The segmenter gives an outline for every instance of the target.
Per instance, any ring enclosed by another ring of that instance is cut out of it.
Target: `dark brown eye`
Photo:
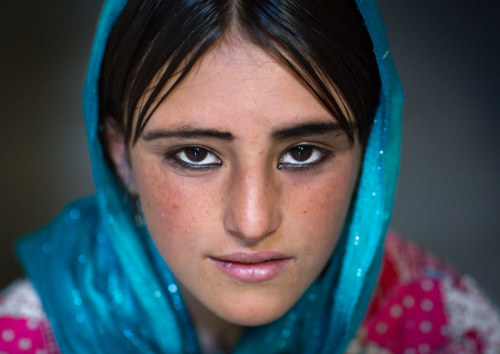
[[[205,168],[218,167],[222,166],[222,161],[212,152],[205,148],[198,146],[189,146],[176,150],[169,155],[185,168]]]
[[[200,162],[204,160],[207,156],[208,155],[208,151],[207,150],[200,147],[192,147],[184,149],[186,158],[190,160],[190,162]]]
[[[289,152],[291,157],[295,160],[299,162],[303,162],[308,160],[311,156],[313,152],[313,147],[311,146],[297,146],[288,151]]]
[[[332,155],[332,152],[318,147],[313,145],[302,144],[292,147],[283,153],[278,163],[278,168],[297,168],[310,167],[321,162],[327,157]]]

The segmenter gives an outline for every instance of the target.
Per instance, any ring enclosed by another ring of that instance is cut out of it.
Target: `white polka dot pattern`
[[[6,342],[11,342],[14,338],[14,331],[11,329],[4,329],[1,334],[1,339]]]

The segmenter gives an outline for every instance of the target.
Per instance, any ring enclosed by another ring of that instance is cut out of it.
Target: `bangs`
[[[354,1],[298,1],[294,2],[250,0],[241,1],[225,0],[199,0],[195,1],[129,1],[113,28],[107,46],[99,81],[100,118],[111,116],[123,130],[126,141],[134,144],[157,108],[185,77],[207,51],[232,33],[260,47],[295,72],[324,106],[337,120],[351,142],[355,141],[355,130],[362,144],[366,142],[379,101],[380,79],[371,41]],[[163,89],[170,82],[168,90]]]

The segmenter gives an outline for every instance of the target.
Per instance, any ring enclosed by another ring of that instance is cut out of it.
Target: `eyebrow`
[[[343,128],[336,122],[329,123],[321,122],[315,122],[311,123],[306,123],[278,129],[272,132],[272,137],[276,139],[281,140],[298,137],[306,137],[315,135],[338,134],[343,133]],[[237,138],[229,132],[226,132],[213,129],[197,129],[188,127],[185,127],[173,130],[154,130],[143,134],[142,139],[146,141],[150,141],[158,139],[177,137],[178,138],[194,138],[203,137],[214,138],[230,142],[235,140]]]
[[[312,123],[307,123],[288,127],[276,130],[272,134],[273,137],[281,140],[284,139],[299,137],[306,137],[316,135],[323,135],[330,134],[334,133],[339,134],[344,132],[344,130],[338,123],[334,122],[328,123],[322,122]]]
[[[211,129],[194,129],[187,127],[174,130],[156,130],[145,133],[141,138],[146,141],[150,141],[158,139],[175,137],[182,138],[188,138],[207,137],[220,139],[226,141],[232,141],[236,138],[230,133]]]

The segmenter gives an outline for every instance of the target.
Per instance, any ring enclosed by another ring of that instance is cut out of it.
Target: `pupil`
[[[298,146],[296,147],[295,147],[291,153],[292,153],[292,157],[297,161],[305,161],[311,157],[312,151],[312,147],[306,146]]]
[[[204,149],[199,147],[191,147],[186,150],[186,155],[191,161],[196,162],[200,162],[204,160],[206,158],[207,154],[207,150]]]

